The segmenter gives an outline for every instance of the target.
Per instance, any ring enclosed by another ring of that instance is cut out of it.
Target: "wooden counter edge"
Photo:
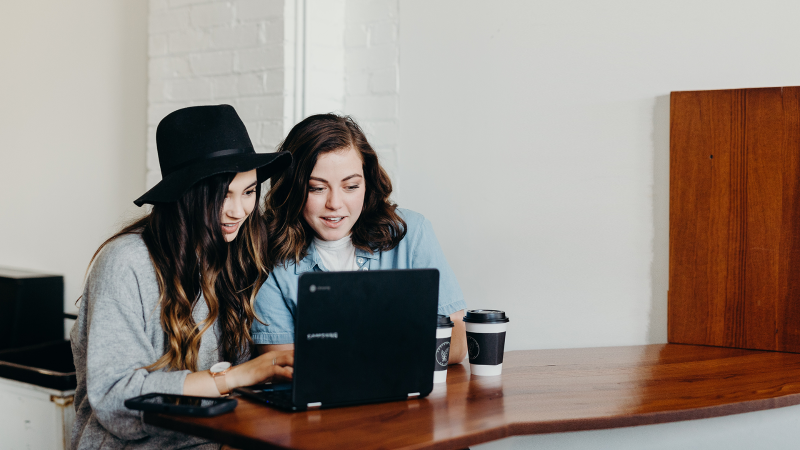
[[[455,450],[514,436],[609,429],[658,424],[718,417],[778,408],[800,404],[800,394],[790,394],[784,396],[726,404],[717,406],[627,415],[546,422],[517,422],[446,440],[411,446],[403,448],[410,449]],[[228,445],[243,449],[290,449],[285,447],[219,430],[214,430],[184,421],[177,428],[173,417],[156,413],[144,413],[144,421],[148,424],[173,429],[217,442],[224,442]],[[249,401],[240,397],[239,401]]]

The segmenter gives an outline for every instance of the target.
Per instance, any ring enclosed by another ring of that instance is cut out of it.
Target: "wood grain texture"
[[[769,352],[718,347],[664,344],[643,346],[506,352],[503,373],[500,377],[471,377],[467,365],[451,366],[446,385],[437,385],[430,396],[425,399],[295,413],[286,413],[243,399],[234,412],[214,418],[194,418],[146,413],[144,422],[208,438],[240,448],[349,449],[457,449],[515,435],[612,428],[712,417],[800,404],[800,354]]]
[[[755,349],[800,352],[800,271],[793,269],[800,260],[800,243],[797,238],[800,225],[800,87],[674,92],[671,96],[670,151],[670,253],[668,335],[669,342]]]

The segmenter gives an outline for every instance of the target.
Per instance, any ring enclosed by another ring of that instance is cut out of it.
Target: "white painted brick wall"
[[[345,26],[345,0],[305,0],[305,34],[304,45],[305,53],[304,76],[304,115],[332,112],[341,112],[344,107],[345,51],[343,38]]]
[[[362,126],[382,159],[382,163],[397,184],[398,88],[398,0],[305,0],[305,20],[304,115],[328,112],[339,112],[353,116]]]
[[[382,164],[387,170],[392,178],[395,190],[395,200],[401,182],[398,178],[398,164],[399,160],[398,145],[399,124],[398,115],[399,89],[398,0],[346,0],[346,16],[344,33],[345,57],[345,82],[344,111],[355,118],[363,128],[373,146],[379,154]]]
[[[229,103],[235,107],[247,127],[257,151],[272,151],[294,124],[309,114],[334,111],[351,115],[360,122],[397,185],[398,86],[398,0],[150,0],[149,51],[148,163],[147,185],[151,186],[160,180],[155,140],[155,127],[166,114],[182,107],[201,104]]]
[[[236,66],[237,72],[263,71],[269,68],[279,68],[283,67],[283,60],[282,56],[284,51],[283,46],[279,45],[271,45],[257,48],[237,50],[237,64]]]
[[[208,4],[198,5],[191,8],[190,13],[191,20],[194,27],[205,28],[216,26],[232,25],[234,16],[232,3],[227,1],[219,1]]]
[[[209,47],[215,49],[230,49],[254,47],[259,44],[261,35],[260,24],[256,23],[242,23],[235,27],[224,27],[212,29],[209,34]],[[280,41],[274,42],[279,43]]]
[[[243,20],[257,20],[274,18],[276,19],[280,19],[284,17],[284,5],[280,2],[260,0],[240,0],[237,4],[237,8],[239,12],[239,17]]]
[[[198,76],[231,74],[234,67],[234,56],[233,52],[227,51],[222,52],[206,53],[193,54],[189,57],[192,73]]]
[[[147,178],[148,189],[161,179],[155,140],[155,130],[158,123],[166,114],[185,106],[227,103],[235,107],[245,123],[257,152],[272,151],[283,137],[284,131],[292,120],[294,97],[293,85],[287,82],[286,72],[293,70],[294,37],[287,30],[286,20],[294,20],[294,11],[301,0],[150,0],[149,35],[149,84]]]

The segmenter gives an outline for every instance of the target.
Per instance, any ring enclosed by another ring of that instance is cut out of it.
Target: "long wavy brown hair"
[[[220,345],[224,360],[234,362],[249,354],[252,344],[249,329],[256,318],[253,306],[258,289],[265,280],[268,272],[266,223],[258,205],[242,225],[236,238],[231,243],[225,242],[221,227],[221,213],[228,188],[236,174],[230,173],[217,175],[198,181],[179,201],[154,205],[149,214],[126,226],[103,243],[94,255],[92,261],[107,244],[122,235],[140,234],[150,254],[159,287],[161,311],[160,322],[166,335],[164,355],[145,369],[152,371],[164,368],[171,370],[197,370],[200,344],[203,334],[218,320],[220,328]],[[208,318],[196,324],[191,313],[201,295],[209,309]],[[256,198],[260,198],[260,184],[256,184]]]
[[[377,155],[359,126],[351,117],[332,114],[320,114],[308,117],[293,127],[277,150],[292,153],[293,165],[274,180],[265,200],[265,210],[270,238],[269,257],[274,264],[285,264],[291,261],[297,263],[306,256],[308,247],[314,235],[313,231],[303,218],[303,210],[307,199],[309,178],[320,154],[352,148],[357,149],[362,161],[365,180],[365,199],[361,214],[350,232],[354,247],[370,252],[390,250],[398,245],[406,234],[406,224],[396,211],[397,205],[389,201],[392,190],[391,179],[379,163]]]

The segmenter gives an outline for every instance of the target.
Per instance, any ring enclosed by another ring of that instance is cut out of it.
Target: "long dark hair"
[[[140,234],[147,248],[154,267],[159,287],[161,311],[160,321],[166,336],[165,353],[160,359],[146,368],[151,371],[166,367],[171,370],[197,370],[200,342],[203,335],[217,319],[220,327],[220,346],[224,360],[234,362],[249,353],[252,341],[249,331],[255,316],[253,305],[257,291],[266,278],[268,269],[266,224],[258,205],[243,223],[235,240],[229,243],[224,240],[220,221],[224,200],[235,174],[227,172],[198,181],[179,201],[154,205],[149,214],[125,227],[103,243],[93,257],[92,261],[106,245],[117,237],[128,234]],[[199,323],[194,322],[192,311],[201,293],[208,307],[209,317]],[[260,198],[260,184],[256,184],[256,198]]]
[[[293,157],[293,165],[274,180],[265,200],[265,210],[270,238],[269,255],[274,265],[292,261],[299,262],[306,254],[314,233],[303,218],[303,209],[307,200],[309,178],[320,154],[352,148],[358,152],[362,160],[365,179],[365,199],[361,214],[351,231],[353,245],[357,248],[370,252],[390,250],[398,245],[406,234],[406,224],[396,211],[397,205],[391,202],[392,183],[386,171],[380,166],[377,155],[359,126],[351,117],[332,114],[321,114],[308,117],[293,127],[277,151],[289,151]]]

